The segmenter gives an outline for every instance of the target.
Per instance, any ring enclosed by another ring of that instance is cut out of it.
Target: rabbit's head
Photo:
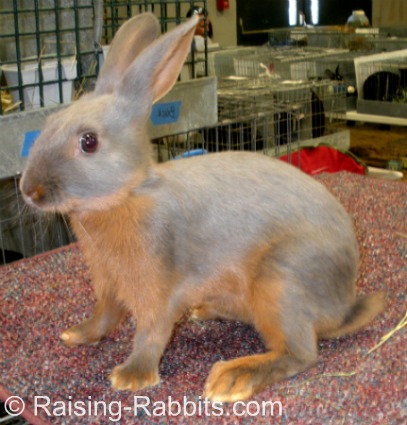
[[[190,48],[198,17],[194,17],[157,39],[158,23],[154,15],[146,13],[130,19],[118,31],[112,43],[106,60],[98,77],[94,91],[83,96],[67,108],[50,116],[40,136],[31,150],[20,185],[24,197],[28,203],[44,210],[64,212],[98,209],[107,209],[121,201],[134,187],[151,178],[151,160],[149,139],[146,130],[152,104],[167,93],[175,83]]]

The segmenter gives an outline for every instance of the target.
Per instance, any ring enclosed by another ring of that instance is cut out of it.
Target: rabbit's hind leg
[[[232,402],[249,398],[252,394],[266,386],[293,376],[311,367],[317,361],[317,340],[313,324],[296,316],[296,311],[282,312],[280,306],[281,283],[262,282],[258,280],[254,284],[253,297],[255,316],[255,327],[260,333],[269,352],[244,357],[224,362],[219,362],[214,365],[207,380],[205,388],[205,396],[214,401],[225,402]],[[289,336],[285,328],[290,330]]]
[[[219,362],[214,365],[207,380],[205,388],[205,396],[213,401],[220,402],[231,402],[248,399],[252,395],[266,386],[280,381],[297,374],[309,368],[315,361],[315,359],[302,359],[290,354],[284,354],[272,351],[266,353],[249,356],[236,359],[225,362]]]

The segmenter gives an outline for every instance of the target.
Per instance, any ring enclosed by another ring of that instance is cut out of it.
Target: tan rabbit
[[[138,319],[133,351],[127,361],[113,369],[110,379],[115,390],[136,390],[159,383],[159,362],[177,320],[191,307],[194,317],[204,319],[215,318],[238,319],[254,326],[262,336],[268,352],[215,364],[206,382],[205,395],[215,401],[231,401],[247,398],[262,387],[292,376],[312,366],[317,360],[317,338],[343,335],[363,327],[383,309],[383,294],[355,297],[358,251],[351,221],[344,209],[322,185],[292,166],[256,153],[220,153],[159,164],[153,163],[146,129],[152,104],[170,90],[176,80],[190,48],[197,20],[196,16],[157,39],[158,25],[152,14],[143,14],[128,21],[117,33],[94,90],[67,108],[49,118],[31,153],[21,181],[21,189],[27,202],[41,210],[67,213],[92,274],[97,303],[92,317],[62,333],[61,339],[70,346],[96,343],[113,329],[129,311]]]

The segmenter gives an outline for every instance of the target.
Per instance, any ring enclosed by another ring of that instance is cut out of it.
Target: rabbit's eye
[[[80,138],[80,144],[81,150],[85,153],[94,153],[96,150],[98,146],[98,140],[96,135],[92,133],[84,133]]]

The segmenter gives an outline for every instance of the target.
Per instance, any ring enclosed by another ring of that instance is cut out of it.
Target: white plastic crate
[[[43,99],[43,104],[45,107],[61,103],[68,103],[72,100],[73,92],[73,81],[77,76],[77,72],[76,61],[74,57],[69,57],[61,60],[61,75],[59,75],[57,59],[41,59]],[[19,90],[15,88],[10,89],[13,103],[17,103],[23,101],[26,110],[41,107],[41,98],[39,68],[38,60],[26,62],[21,64],[21,79],[23,90],[23,99],[19,98]],[[15,87],[19,85],[19,71],[17,65],[2,65],[2,69],[9,87]],[[62,100],[60,96],[59,84],[62,84]]]
[[[407,49],[355,58],[355,66],[358,96],[357,105],[357,112],[365,114],[405,118],[407,114],[407,92],[406,81],[407,59]]]

